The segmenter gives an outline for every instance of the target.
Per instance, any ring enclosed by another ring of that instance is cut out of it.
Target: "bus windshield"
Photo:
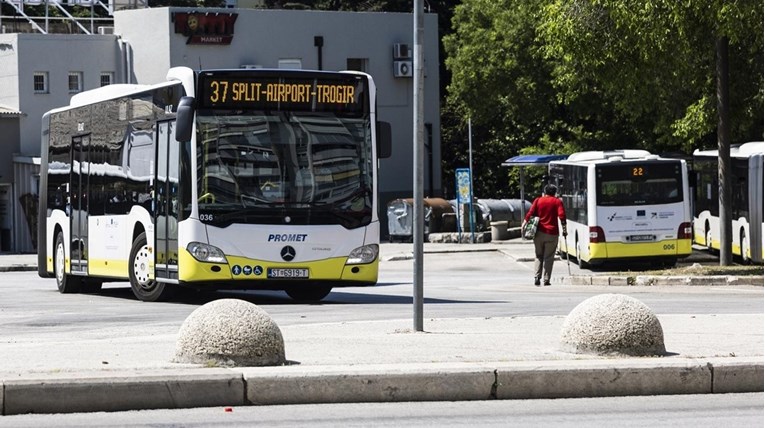
[[[368,115],[340,115],[330,112],[312,112],[252,110],[208,109],[197,111],[198,171],[198,189],[200,213],[216,214],[201,217],[215,223],[283,223],[286,215],[290,215],[292,224],[342,224],[350,228],[367,224],[371,221],[372,195],[371,129]]]
[[[613,164],[596,166],[597,206],[629,206],[652,205],[683,202],[682,172],[680,162],[638,162]]]

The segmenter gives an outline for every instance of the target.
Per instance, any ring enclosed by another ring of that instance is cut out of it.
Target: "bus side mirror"
[[[195,111],[194,106],[194,98],[186,96],[180,99],[177,109],[176,122],[176,130],[175,137],[177,142],[187,142],[191,140],[191,136],[193,125],[193,120]]]
[[[387,122],[377,121],[377,154],[379,159],[388,158],[391,156],[392,152],[391,131],[391,124]]]

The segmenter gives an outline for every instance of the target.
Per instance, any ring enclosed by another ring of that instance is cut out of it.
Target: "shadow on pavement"
[[[196,305],[200,306],[219,299],[232,298],[244,300],[257,305],[334,305],[357,304],[412,304],[412,297],[404,295],[383,295],[354,292],[341,288],[336,288],[323,300],[313,303],[297,303],[289,297],[283,291],[267,290],[234,290],[200,291],[192,289],[181,289],[171,300],[162,303],[169,304]],[[100,293],[89,296],[101,296],[109,298],[123,299],[138,302],[129,287],[104,287]],[[429,298],[425,297],[423,303],[430,304],[494,303],[498,301],[463,300]],[[387,285],[400,285],[395,282]],[[378,287],[369,287],[373,289]]]

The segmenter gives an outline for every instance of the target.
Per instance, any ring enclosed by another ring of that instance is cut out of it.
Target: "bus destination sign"
[[[202,107],[213,108],[240,109],[285,109],[303,111],[363,111],[364,92],[363,80],[352,78],[340,80],[301,78],[290,79],[250,75],[229,75],[200,75],[200,102]]]

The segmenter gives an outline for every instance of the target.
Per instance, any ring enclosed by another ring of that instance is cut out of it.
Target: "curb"
[[[764,276],[729,276],[721,275],[699,276],[669,276],[651,275],[619,276],[595,275],[591,276],[587,275],[573,275],[569,277],[558,278],[555,282],[564,283],[570,282],[571,285],[587,285],[606,286],[610,285],[623,286],[758,286],[762,287],[764,284]]]
[[[658,365],[655,359],[556,361],[541,362],[407,365],[278,367],[228,369],[194,369],[170,370],[161,374],[126,374],[79,376],[3,381],[0,385],[0,407],[3,415],[34,413],[61,413],[220,406],[328,403],[485,400],[492,399],[574,398],[649,395],[763,392],[763,357],[752,357],[735,360],[711,359],[660,360]]]

